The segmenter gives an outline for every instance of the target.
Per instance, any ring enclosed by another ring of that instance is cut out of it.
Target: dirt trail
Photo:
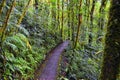
[[[52,49],[52,54],[51,55],[47,60],[43,68],[42,68],[40,76],[39,75],[38,79],[35,80],[56,80],[57,74],[58,65],[60,56],[63,51],[67,46],[69,42],[70,41],[65,41],[59,45],[55,48],[54,49],[53,51]]]

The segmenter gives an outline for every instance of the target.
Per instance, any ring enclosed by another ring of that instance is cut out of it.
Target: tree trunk
[[[92,26],[93,24],[93,15],[95,10],[95,6],[96,0],[93,0],[92,5],[91,11],[90,14],[90,20]]]
[[[99,11],[100,12],[102,12],[102,9],[103,11],[106,6],[108,0],[103,0],[101,1],[101,5]]]
[[[21,25],[20,24],[25,15],[27,10],[28,10],[29,5],[32,0],[29,0],[22,13],[19,19],[18,20],[17,25]]]
[[[90,13],[90,0],[88,0],[86,1],[87,5],[87,16],[86,14],[87,18],[86,17],[87,21],[89,21]]]
[[[79,10],[77,11],[79,11],[78,18],[78,25],[76,38],[74,48],[78,47],[77,46],[78,40],[79,40],[80,28],[82,20],[82,14],[80,12],[82,4],[82,0],[80,0]]]
[[[119,72],[120,64],[120,0],[111,0],[111,5],[109,15],[109,19],[107,27],[107,31],[105,39],[105,46],[104,55],[103,64],[100,77],[100,80],[117,80],[117,76]]]
[[[75,18],[74,7],[75,5],[74,4],[76,3],[72,2],[71,1],[72,6],[71,11],[71,18],[72,22],[71,23],[71,27],[72,39],[71,39],[73,43],[74,46],[74,44],[75,32],[75,27],[74,22],[75,24]]]
[[[2,30],[1,33],[2,31],[1,41],[3,41],[5,37],[6,30],[10,16],[13,9],[15,5],[16,1],[17,0],[14,0],[12,3],[12,4],[9,10],[7,11],[5,20],[1,30]]]
[[[64,0],[62,0],[62,13],[61,26],[61,38],[64,39]]]
[[[93,0],[92,2],[92,6],[90,14],[90,26],[89,33],[90,31],[89,36],[89,44],[91,45],[93,40],[93,36],[92,33],[94,25],[93,24],[93,20],[94,18],[93,17],[95,9],[96,0]]]
[[[58,28],[58,31],[60,31],[60,3],[59,5],[60,1],[61,0],[57,0],[57,22],[58,26],[57,24]]]
[[[101,5],[99,10],[100,16],[98,23],[98,25],[102,31],[103,29],[103,28],[105,24],[104,25],[105,20],[104,17],[105,19],[105,14],[104,14],[107,3],[108,0],[102,0]]]
[[[70,41],[71,37],[71,15],[70,17],[71,13],[71,1],[69,0],[67,0],[67,12],[68,16],[67,14],[68,18],[68,23],[67,21],[68,29],[68,38]]]
[[[35,0],[35,9],[38,10],[38,0]]]
[[[105,19],[106,14],[105,11],[108,0],[103,0],[101,1],[101,5],[99,11],[98,25],[98,29],[96,39],[97,37],[96,42],[97,43],[101,42],[101,36],[103,36],[103,34],[102,33],[106,24],[106,17]]]
[[[1,15],[4,5],[5,7],[6,0],[2,0],[1,4],[0,5],[0,15]]]
[[[56,10],[55,12],[56,8],[56,4],[54,3],[57,3],[51,0],[51,8],[52,6],[51,11],[51,17],[52,21],[51,19],[52,23],[51,21],[51,26],[54,26],[56,29]]]

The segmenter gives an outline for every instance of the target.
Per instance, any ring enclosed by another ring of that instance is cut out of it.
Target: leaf
[[[14,72],[15,71],[13,65],[12,65],[9,63],[7,63],[6,66],[11,70]]]
[[[21,49],[24,48],[25,48],[25,43],[17,36],[12,36],[14,37],[9,37],[8,36],[7,41],[12,43],[16,45],[17,47]]]
[[[18,38],[19,36],[21,40],[25,42],[27,47],[31,50],[32,48],[30,44],[29,43],[28,39],[27,39],[25,35],[24,37],[24,35],[19,33],[18,35],[17,33]]]
[[[4,45],[5,47],[5,45],[11,47],[13,51],[17,52],[18,51],[18,47],[16,45],[9,42],[5,42]]]
[[[18,27],[21,32],[27,36],[29,36],[29,32],[27,31],[28,30],[21,26],[19,27]]]

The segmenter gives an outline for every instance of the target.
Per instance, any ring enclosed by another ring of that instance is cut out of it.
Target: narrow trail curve
[[[68,45],[69,43],[69,41],[65,41],[59,45],[53,50],[52,49],[52,54],[51,55],[46,62],[45,67],[44,65],[44,69],[43,67],[40,75],[37,80],[56,80],[57,74],[58,65],[60,56],[61,54]]]

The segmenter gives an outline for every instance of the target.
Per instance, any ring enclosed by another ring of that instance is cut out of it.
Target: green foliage
[[[10,15],[9,21],[7,24],[5,32],[5,37],[3,41],[0,40],[0,79],[9,80],[17,79],[15,80],[33,79],[34,75],[33,75],[38,66],[45,58],[47,52],[58,43],[62,40],[60,36],[61,29],[62,23],[63,21],[63,28],[64,26],[63,33],[63,37],[67,40],[69,35],[71,41],[70,45],[64,55],[68,60],[69,65],[65,69],[66,73],[68,71],[69,76],[67,75],[60,77],[60,79],[62,79],[69,80],[71,76],[72,77],[78,80],[80,79],[91,80],[97,80],[99,76],[100,71],[101,59],[103,48],[104,45],[102,44],[104,35],[105,33],[105,27],[107,23],[108,18],[108,14],[110,2],[107,3],[106,8],[104,8],[103,12],[99,12],[102,0],[96,0],[95,9],[94,8],[92,17],[93,21],[91,23],[90,15],[91,17],[91,9],[93,5],[93,3],[92,5],[93,0],[82,0],[82,7],[80,11],[79,10],[80,0],[51,0],[47,2],[45,1],[47,0],[37,0],[38,5],[35,4],[34,0],[32,0],[28,9],[26,12],[26,15],[23,16],[24,18],[20,20],[21,24],[17,26],[17,24],[24,9],[29,0],[17,0],[16,5]],[[4,22],[6,15],[6,13],[10,7],[11,3],[11,2],[6,0],[6,5],[2,6],[0,10],[0,38],[1,38],[2,33],[1,33]],[[78,35],[79,37],[76,49],[72,50],[75,42],[75,37],[77,36],[77,32],[79,13],[82,13],[82,23],[80,27],[80,32]],[[62,15],[64,19],[62,22]],[[67,34],[70,32],[70,35]],[[62,11],[62,7],[64,8]],[[18,28],[18,32],[16,31]],[[90,42],[91,39],[91,44]]]
[[[77,78],[77,80],[79,79],[92,80],[97,80],[99,77],[100,72],[101,56],[102,54],[101,53],[96,55],[96,53],[98,50],[99,49],[103,49],[99,46],[101,45],[97,45],[97,48],[89,46],[90,45],[85,45],[83,48],[82,45],[79,51],[79,49],[77,50],[69,50],[69,47],[68,50],[65,54],[65,55],[69,62],[69,66],[66,68],[68,68],[66,72],[70,71],[69,72],[69,73],[66,74],[70,76],[66,76],[66,78],[70,79],[72,77]]]
[[[46,50],[49,49],[55,45],[55,41],[53,40],[47,40],[51,38],[48,38],[45,39],[43,35],[44,34],[47,36],[53,36],[51,35],[52,34],[48,35],[49,33],[49,32],[46,34],[45,30],[47,30],[47,28],[45,29],[40,26],[47,26],[47,21],[44,25],[44,22],[46,21],[42,22],[41,17],[43,15],[39,15],[38,18],[37,17],[37,16],[34,12],[34,11],[33,7],[29,8],[28,12],[27,10],[27,15],[23,20],[21,25],[16,25],[17,21],[19,18],[22,12],[22,9],[20,9],[24,7],[20,6],[22,7],[19,6],[20,4],[24,6],[26,5],[21,3],[23,3],[23,1],[19,1],[14,9],[14,12],[12,12],[10,19],[7,26],[6,31],[7,32],[6,37],[0,46],[0,52],[2,48],[2,53],[0,53],[0,74],[0,79],[10,80],[17,79],[33,79],[34,77],[34,75],[33,75],[38,66],[42,61],[45,57],[45,53],[49,51]],[[1,15],[0,23],[3,24],[2,20],[4,18],[5,14],[5,12],[4,12],[6,9],[4,8],[2,16]],[[53,46],[45,46],[50,43]],[[16,32],[17,27],[19,29],[17,33]],[[48,20],[47,19],[47,17],[45,17],[44,20]],[[38,23],[37,19],[41,21]],[[36,18],[33,18],[33,16],[36,16]],[[44,43],[48,43],[45,45],[44,44]],[[1,31],[1,26],[0,29]],[[36,20],[37,22],[35,22]],[[1,33],[0,35],[1,37]]]
[[[34,71],[37,67],[37,63],[38,64],[40,60],[42,60],[44,55],[39,54],[32,49],[30,44],[29,43],[28,39],[22,34],[19,33],[13,36],[7,37],[5,41],[3,43],[3,48],[5,52],[5,57],[6,61],[5,68],[4,67],[5,71],[3,75],[4,78],[8,79],[12,78],[10,79],[18,78],[16,79],[20,78],[23,79],[21,78],[26,79],[35,77],[33,75]],[[3,66],[2,64],[1,68]]]

